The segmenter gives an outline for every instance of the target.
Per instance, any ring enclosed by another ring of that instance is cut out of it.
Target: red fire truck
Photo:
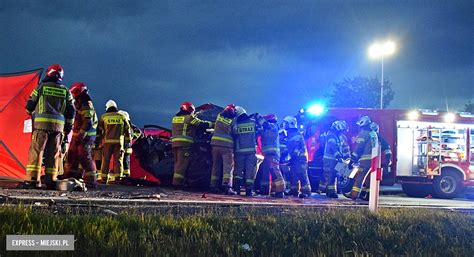
[[[345,120],[349,127],[346,134],[352,150],[354,147],[354,141],[359,129],[356,122],[360,116],[367,115],[380,126],[380,133],[391,146],[392,156],[391,165],[384,168],[382,185],[390,185],[396,182],[401,184],[404,192],[409,196],[422,197],[430,195],[440,198],[453,198],[467,188],[474,186],[474,115],[467,113],[452,113],[424,110],[417,111],[368,109],[336,108],[326,110],[320,109],[312,114],[306,110],[301,110],[297,117],[304,126],[304,132],[308,148],[310,165],[309,174],[313,187],[317,188],[318,178],[322,171],[322,158],[325,146],[321,143],[320,135],[328,130],[334,120]],[[337,185],[344,191],[350,190],[350,179],[342,178]]]

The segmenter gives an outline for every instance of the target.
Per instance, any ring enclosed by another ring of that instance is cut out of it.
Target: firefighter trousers
[[[124,153],[123,166],[124,167],[123,174],[124,177],[129,177],[131,173],[130,168],[130,159],[132,151],[132,149],[131,148],[127,148]]]
[[[41,168],[44,156],[45,174],[45,182],[47,186],[53,186],[57,178],[58,164],[57,159],[59,159],[61,142],[63,135],[59,132],[40,130],[34,130],[32,133],[32,139],[29,151],[27,169],[27,179],[30,180],[36,181],[37,185],[41,186]]]
[[[222,186],[232,187],[232,178],[234,170],[234,154],[232,148],[217,146],[212,146],[212,152],[213,162],[211,176],[210,187],[215,189],[218,185],[217,184],[222,174]]]
[[[246,189],[253,189],[255,180],[256,170],[257,158],[255,153],[235,153],[235,159],[234,180],[234,184],[236,192],[240,192],[240,186],[243,184],[244,178],[245,180]]]
[[[290,169],[290,164],[286,162],[287,163],[281,163],[280,161],[280,166],[279,164],[280,170],[285,181],[285,190],[290,190],[291,188],[292,175]]]
[[[332,160],[324,159],[323,162],[323,175],[321,180],[319,186],[321,190],[325,190],[326,194],[331,194],[336,193],[336,182],[337,172],[335,168],[337,164],[337,160]]]
[[[261,187],[261,191],[266,194],[269,190],[270,184],[270,174],[272,178],[271,190],[278,193],[285,191],[285,182],[279,167],[279,159],[277,155],[273,154],[265,154],[263,162],[261,165],[260,171],[262,172],[260,185]]]
[[[183,186],[185,181],[186,175],[188,168],[192,151],[191,152],[191,147],[174,147],[172,149],[174,160],[174,166],[173,183],[172,181],[173,186]]]
[[[109,143],[104,143],[102,149],[102,159],[101,170],[99,175],[101,182],[111,182],[115,183],[119,180],[123,173],[123,147],[121,144]],[[113,170],[113,174],[109,176],[109,172],[110,162],[113,156],[114,161]]]
[[[369,160],[362,160],[364,161],[360,161],[360,163],[359,170],[354,179],[354,183],[351,191],[351,195],[352,199],[357,199],[361,191],[362,185],[364,183],[364,179],[368,172],[369,172],[371,165],[371,161]],[[370,173],[367,177],[365,184],[366,183],[370,183]]]
[[[291,184],[290,189],[294,191],[300,189],[301,192],[305,194],[311,194],[311,188],[307,172],[308,168],[308,165],[306,160],[296,160],[290,162],[291,182]]]
[[[80,178],[84,177],[85,183],[97,183],[97,171],[95,163],[92,157],[92,153],[93,141],[91,140],[81,141],[83,140],[73,137],[67,153],[64,175],[65,178],[71,177]],[[83,171],[79,172],[79,163],[82,167]]]

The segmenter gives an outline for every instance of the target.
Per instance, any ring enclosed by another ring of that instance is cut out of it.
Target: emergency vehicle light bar
[[[429,115],[434,116],[439,115],[439,112],[437,110],[421,109],[420,112],[424,115]]]
[[[474,118],[474,114],[473,114],[469,112],[458,112],[458,115],[461,117],[470,118]]]

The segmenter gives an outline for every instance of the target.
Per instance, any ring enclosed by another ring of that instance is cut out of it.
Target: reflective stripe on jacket
[[[50,131],[63,132],[66,123],[70,129],[73,122],[75,113],[74,109],[72,96],[67,88],[63,85],[52,82],[47,82],[45,83],[40,83],[31,94],[27,102],[26,111],[33,114],[33,125],[34,129]]]
[[[256,124],[254,120],[249,118],[244,119],[236,121],[236,123],[233,127],[233,134],[236,136],[234,149],[236,153],[256,153]]]
[[[190,146],[194,143],[194,139],[196,131],[200,127],[205,127],[203,126],[209,127],[211,123],[200,119],[190,114],[183,115],[177,115],[173,117],[172,122],[172,137],[171,139],[172,143],[172,147],[185,147]]]
[[[343,157],[342,153],[341,152],[341,142],[340,137],[335,134],[334,132],[330,131],[326,134],[326,140],[323,159],[326,160],[336,160]]]
[[[363,128],[362,128],[358,135],[356,139],[356,149],[354,153],[352,154],[360,161],[367,160],[371,160],[372,149],[373,145],[377,142],[377,135],[376,133]]]
[[[232,130],[233,120],[234,119],[226,118],[220,114],[217,117],[214,128],[214,133],[211,139],[211,145],[216,146],[220,146],[229,148],[233,148],[234,146],[232,134]]]
[[[125,117],[121,114],[117,112],[110,112],[102,115],[99,123],[98,130],[98,136],[97,134],[98,140],[102,140],[102,143],[109,144],[119,144],[123,146],[126,137],[129,138],[130,136],[130,126],[128,122]]]
[[[268,127],[264,128],[262,132],[261,143],[262,141],[262,152],[265,154],[274,154],[278,156],[278,159],[280,155],[279,134],[279,130],[277,124],[273,123],[267,123]]]
[[[91,101],[85,101],[82,103],[76,102],[76,110],[77,110],[73,126],[73,136],[77,136],[84,135],[91,138],[92,141],[95,137],[97,133],[98,119],[95,109]]]
[[[292,160],[298,159],[299,160],[303,159],[307,161],[308,154],[304,138],[302,134],[296,129],[288,129],[287,143],[287,147],[289,155]]]

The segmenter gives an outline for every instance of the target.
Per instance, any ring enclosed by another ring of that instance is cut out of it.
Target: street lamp
[[[395,52],[396,48],[396,46],[394,42],[388,40],[388,41],[381,43],[382,42],[377,42],[371,45],[369,49],[369,57],[373,59],[381,59],[381,86],[380,105],[380,109],[383,109],[383,94],[384,86],[383,82],[384,78],[383,79],[384,67],[384,58],[391,55]]]

